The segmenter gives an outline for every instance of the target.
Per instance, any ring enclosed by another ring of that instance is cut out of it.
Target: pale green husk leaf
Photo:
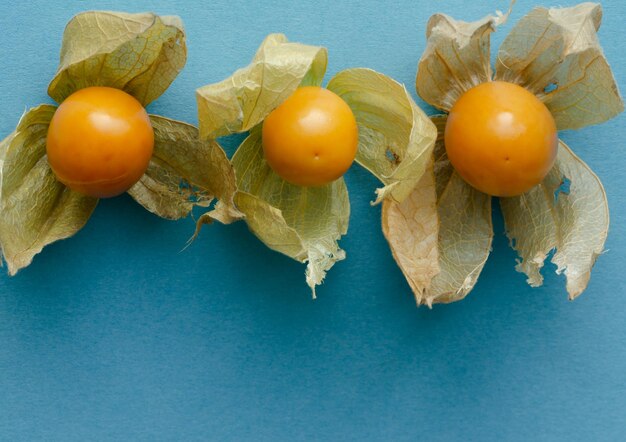
[[[234,170],[221,146],[215,140],[200,140],[197,128],[188,124],[151,114],[150,118],[154,130],[155,140],[154,151],[148,169],[142,178],[129,190],[129,194],[149,211],[167,219],[177,219],[187,216],[194,206],[208,207],[215,197],[220,200],[224,210],[234,216],[240,215],[234,206],[233,200],[236,189]]]
[[[527,274],[530,286],[540,286],[543,281],[540,271],[549,252],[556,249],[552,262],[557,265],[557,273],[565,272],[567,281],[567,289],[570,299],[574,299],[586,289],[590,278],[591,270],[597,258],[603,251],[609,228],[609,208],[603,187],[597,176],[564,143],[560,142],[557,159],[554,167],[542,183],[519,197],[500,199],[508,235],[514,248],[521,257],[516,270]],[[562,187],[564,183],[569,183],[569,189]]]
[[[0,242],[3,258],[7,263],[9,274],[13,275],[20,269],[29,265],[35,255],[52,242],[72,236],[85,225],[96,205],[98,200],[72,191],[56,180],[55,176],[48,164],[46,154],[46,137],[49,124],[56,108],[49,105],[43,105],[31,109],[22,117],[15,131],[0,143]]]
[[[375,175],[385,186],[377,190],[377,203],[388,197],[400,202],[408,196],[423,174],[429,161],[437,134],[436,128],[430,120],[411,98],[403,85],[384,75],[369,69],[359,68],[345,70],[336,75],[328,84],[328,89],[334,92],[347,102],[355,115],[359,128],[359,145],[356,160]]]
[[[170,16],[160,17],[150,13],[130,14],[121,12],[99,11],[91,11],[76,15],[67,25],[64,33],[58,70],[48,89],[49,95],[59,103],[78,89],[93,86],[106,86],[121,89],[137,98],[145,106],[157,98],[167,89],[186,63],[187,51],[182,21],[178,17]]]
[[[472,22],[467,22],[456,20],[444,14],[436,14],[431,17],[427,25],[427,46],[419,62],[416,80],[416,89],[422,99],[433,106],[442,110],[448,111],[462,94],[473,87],[491,80],[492,75],[490,59],[490,34],[507,19],[508,13],[504,15],[498,13],[498,16],[488,16],[480,20]]]
[[[410,195],[401,204],[390,199],[383,200],[382,213],[382,230],[389,243],[393,256],[403,273],[413,292],[418,306],[427,303],[426,294],[430,287],[432,279],[440,272],[438,243],[439,225],[435,187],[435,177],[432,159],[427,165],[427,169]]]
[[[283,34],[271,34],[264,41],[258,50],[250,65],[237,71],[230,77],[220,82],[199,88],[196,92],[198,106],[200,135],[204,138],[215,138],[233,133],[247,131],[259,124],[266,116],[286,99],[301,85],[320,85],[326,70],[327,60],[327,52],[325,48],[288,42]]]
[[[338,247],[338,239],[347,233],[350,209],[348,194],[343,177],[323,187],[302,187],[289,184],[273,172],[264,159],[261,141],[261,127],[257,126],[244,141],[235,154],[232,160],[236,173],[239,192],[234,199],[238,208],[244,214],[250,230],[269,247],[286,255],[300,262],[307,263],[306,280],[315,298],[315,289],[323,280],[327,271],[338,261],[345,258],[345,252]]]
[[[440,131],[434,151],[434,160],[429,163],[427,170],[411,195],[402,204],[387,199],[383,205],[383,231],[390,245],[393,255],[408,281],[418,304],[448,303],[462,299],[472,290],[489,255],[493,236],[491,213],[491,198],[475,190],[467,184],[454,172],[445,152],[443,141],[443,130],[446,118],[439,116],[432,119]]]
[[[515,82],[535,93],[546,105],[553,115],[559,129],[574,129],[606,121],[623,111],[624,105],[611,70],[600,46],[597,34],[602,18],[601,5],[592,3],[584,3],[568,8],[536,8],[518,22],[500,48],[496,66],[496,79]]]

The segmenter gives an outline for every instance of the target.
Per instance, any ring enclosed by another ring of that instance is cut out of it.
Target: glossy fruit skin
[[[358,127],[353,112],[343,99],[334,93],[324,88],[308,86],[299,88],[286,100],[267,116],[263,124],[262,135],[263,149],[267,163],[277,174],[290,183],[301,186],[322,186],[339,178],[348,170],[356,155],[358,144]]]
[[[558,144],[557,128],[553,117],[545,105],[530,92],[520,86],[508,82],[494,81],[484,83],[469,90],[460,97],[450,111],[445,130],[445,143],[447,154],[452,164],[463,179],[475,188],[489,195],[506,197],[520,195],[541,182],[553,166],[556,157]]]
[[[141,104],[132,96],[118,89],[103,87],[89,87],[77,91],[64,100],[55,113],[48,130],[46,145],[49,164],[59,180],[71,189],[86,195],[100,198],[113,197],[126,191],[141,178],[148,166],[154,148],[154,133],[148,114]]]

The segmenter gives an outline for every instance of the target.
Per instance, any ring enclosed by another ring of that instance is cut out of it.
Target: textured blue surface
[[[613,222],[606,253],[598,260],[588,291],[576,302],[567,302],[563,278],[554,275],[549,264],[545,287],[531,290],[514,270],[515,256],[504,237],[501,217],[496,217],[494,251],[474,292],[463,302],[430,310],[416,309],[408,286],[393,260],[380,230],[380,207],[370,207],[377,181],[358,167],[347,173],[352,209],[350,233],[342,242],[349,258],[335,266],[313,302],[303,279],[303,266],[265,248],[243,225],[207,227],[189,249],[179,252],[192,232],[193,220],[170,223],[147,213],[126,196],[102,202],[86,227],[73,238],[47,247],[31,266],[13,278],[0,276],[0,440],[331,440],[624,440],[626,429],[626,319],[624,269],[626,262],[626,203],[623,187],[625,119],[621,116],[607,124],[561,135],[602,178],[609,196]],[[506,1],[476,2],[445,0],[279,2],[209,1],[112,1],[4,2],[0,8],[0,137],[11,132],[25,108],[47,101],[46,86],[55,71],[63,27],[72,14],[87,9],[149,10],[182,16],[188,33],[189,59],[187,67],[164,96],[149,108],[152,112],[196,122],[195,87],[220,80],[247,63],[267,32],[285,32],[291,39],[330,47],[329,75],[346,67],[367,66],[384,72],[407,84],[412,92],[416,63],[425,45],[424,27],[431,13],[442,11],[470,20],[509,6]],[[601,39],[622,90],[626,92],[626,4],[617,0],[606,1]],[[519,0],[510,21],[494,37],[495,48],[516,20],[537,3]]]

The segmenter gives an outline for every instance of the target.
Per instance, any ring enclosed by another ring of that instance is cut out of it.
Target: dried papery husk
[[[516,269],[528,275],[528,283],[534,287],[542,285],[543,278],[540,272],[549,253],[556,248],[552,261],[557,266],[557,272],[566,274],[568,298],[574,299],[585,290],[589,282],[592,268],[597,258],[603,251],[609,228],[609,210],[605,191],[599,179],[584,162],[573,153],[566,144],[561,141],[555,166],[541,184],[519,197],[501,199],[501,206],[508,235],[514,248],[521,257]]]
[[[407,197],[425,172],[437,134],[435,126],[409,95],[404,86],[389,77],[370,69],[356,68],[340,72],[329,82],[328,89],[336,93],[348,103],[355,115],[359,128],[359,147],[357,152],[356,161],[375,175],[385,186],[376,191],[377,195],[376,204],[387,198],[400,202]]]
[[[78,89],[93,86],[105,86],[120,89],[135,97],[145,106],[160,96],[169,86],[186,64],[187,51],[182,21],[177,16],[158,16],[151,13],[130,14],[121,12],[105,11],[88,11],[77,15],[69,21],[64,32],[58,71],[48,87],[48,94],[59,103]]]
[[[534,93],[544,102],[554,117],[559,130],[579,128],[603,122],[624,111],[624,105],[610,67],[601,48],[597,34],[602,18],[601,5],[592,3],[583,3],[573,7],[563,8],[536,8],[518,22],[501,46],[496,62],[496,79],[517,83]]]
[[[443,140],[443,131],[446,121],[446,116],[437,116],[432,118],[438,129],[439,136],[435,145],[433,160],[419,183],[408,198],[402,204],[387,199],[383,204],[383,231],[390,245],[393,255],[411,287],[418,305],[453,302],[464,298],[474,287],[489,255],[493,236],[491,213],[491,197],[477,191],[464,182],[453,169],[446,155]]]
[[[98,199],[85,196],[71,190],[57,180],[47,161],[46,152],[46,138],[48,127],[57,107],[49,105],[42,105],[28,110],[21,119],[15,131],[0,143],[0,242],[2,249],[2,256],[8,267],[9,274],[13,275],[20,269],[29,265],[35,255],[39,253],[46,245],[73,235],[84,226],[97,204]]]

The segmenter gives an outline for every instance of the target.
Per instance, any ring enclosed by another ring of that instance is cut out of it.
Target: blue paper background
[[[172,223],[150,215],[126,196],[101,202],[87,226],[72,239],[51,245],[15,278],[0,276],[0,440],[9,440],[511,440],[623,440],[626,433],[626,319],[624,269],[626,262],[626,204],[623,188],[625,120],[623,115],[609,123],[561,135],[604,181],[611,206],[612,226],[605,254],[597,262],[588,291],[574,303],[567,301],[563,280],[549,264],[544,287],[530,290],[521,274],[514,272],[515,255],[507,246],[500,215],[496,215],[494,251],[475,290],[463,303],[418,309],[380,231],[380,207],[370,207],[377,180],[356,166],[347,175],[352,207],[350,232],[341,242],[349,258],[335,266],[313,302],[304,281],[303,266],[265,248],[242,224],[206,227],[191,248],[180,252],[193,230],[193,220]],[[469,20],[509,6],[507,1],[473,2],[450,0],[265,2],[225,1],[49,1],[4,2],[0,9],[0,138],[10,133],[26,108],[47,101],[46,88],[55,71],[64,23],[75,13],[87,9],[149,10],[182,16],[188,33],[189,59],[186,69],[149,111],[196,123],[195,87],[220,80],[247,63],[268,32],[284,32],[293,40],[329,47],[329,76],[346,67],[367,66],[396,77],[412,91],[417,62],[425,46],[425,26],[430,14],[441,11]],[[622,90],[626,90],[626,4],[617,0],[607,1],[600,37]],[[537,3],[519,0],[508,23],[492,39],[496,49],[514,22]],[[569,0],[558,0],[559,5],[575,4]]]

